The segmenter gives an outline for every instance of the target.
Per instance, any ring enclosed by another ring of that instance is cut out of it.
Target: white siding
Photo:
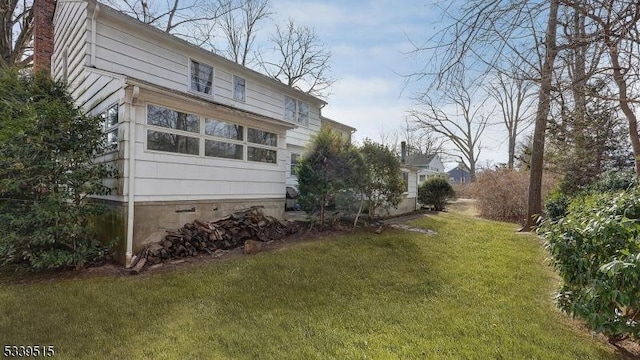
[[[167,48],[158,41],[154,41],[127,28],[111,22],[106,18],[99,16],[96,27],[95,68],[129,76],[165,87],[183,91],[187,91],[187,56]]]
[[[70,2],[60,1],[57,5],[54,17],[54,46],[52,72],[54,78],[60,80],[64,78],[65,72],[64,64],[66,64],[67,79],[72,94],[81,80],[79,80],[83,67],[87,60],[87,48],[88,44],[87,39],[89,32],[89,23],[87,19],[87,4],[84,2]]]
[[[300,124],[299,128],[292,129],[287,131],[287,143],[295,146],[302,147],[307,147],[312,136],[319,132],[321,126],[320,115],[320,109],[310,104],[309,109],[309,116],[308,125]]]
[[[204,116],[213,116],[208,109],[202,107],[200,112],[195,108],[177,109],[164,98],[154,98],[150,95],[144,95],[135,107],[136,121],[136,178],[135,201],[207,200],[267,198],[285,198],[285,167],[288,154],[285,143],[284,130],[266,124],[245,122],[241,125],[267,130],[278,134],[278,158],[276,164],[270,164],[241,160],[222,159],[193,155],[184,155],[155,151],[146,149],[146,110],[147,102]]]
[[[97,19],[95,55],[95,67],[118,74],[122,74],[170,89],[203,97],[213,101],[240,109],[280,120],[284,120],[284,93],[288,92],[290,96],[296,92],[252,71],[238,66],[214,54],[199,50],[156,30],[113,14],[109,11],[101,11]],[[190,58],[214,67],[213,96],[191,92],[189,84]],[[237,101],[233,99],[233,74],[245,78],[245,102]],[[320,111],[317,104],[310,104],[310,127],[312,131],[319,129]],[[308,131],[294,137],[294,143],[307,143]]]

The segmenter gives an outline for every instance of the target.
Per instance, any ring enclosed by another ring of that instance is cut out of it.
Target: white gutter
[[[96,62],[96,40],[97,34],[96,36],[97,19],[100,9],[100,5],[96,3],[94,9],[92,17],[91,26],[91,49],[90,66],[95,66]]]
[[[135,195],[135,145],[136,139],[135,134],[136,124],[135,109],[134,104],[138,97],[141,89],[137,86],[133,86],[131,90],[125,94],[125,98],[126,108],[129,112],[128,133],[128,184],[127,211],[127,225],[126,248],[126,256],[125,265],[130,265],[133,254],[132,251],[133,250]]]

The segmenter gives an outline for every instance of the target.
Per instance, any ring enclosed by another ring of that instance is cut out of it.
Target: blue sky
[[[409,98],[415,90],[415,85],[403,91],[406,79],[400,74],[407,74],[422,68],[406,54],[413,49],[409,39],[424,38],[430,19],[429,8],[418,1],[407,1],[403,2],[384,0],[377,1],[273,1],[276,18],[292,17],[298,23],[313,27],[332,53],[332,76],[338,80],[332,87],[328,106],[323,109],[324,115],[357,128],[356,138],[361,139],[368,137],[378,141],[381,132],[393,130],[403,122],[404,112],[410,103]]]
[[[329,103],[323,110],[323,115],[357,128],[355,139],[361,140],[367,137],[380,142],[381,134],[395,131],[404,122],[405,114],[412,104],[411,97],[426,85],[415,81],[407,83],[404,75],[422,70],[429,59],[428,54],[410,55],[415,43],[425,43],[442,25],[440,21],[441,15],[436,7],[430,5],[432,0],[416,1],[403,0],[347,1],[285,1],[273,0],[274,21],[282,22],[290,17],[300,24],[313,27],[332,53],[332,76],[338,80],[332,87]],[[506,161],[504,138],[494,131],[486,134],[480,162]]]

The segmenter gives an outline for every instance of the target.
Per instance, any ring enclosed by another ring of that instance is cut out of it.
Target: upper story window
[[[213,75],[213,67],[203,63],[191,59],[190,68],[190,89],[194,91],[210,95],[212,95]]]
[[[240,101],[241,102],[245,102],[246,98],[246,83],[245,79],[235,75],[233,77],[233,94],[234,100]]]
[[[301,124],[308,124],[309,114],[309,106],[307,103],[285,96],[285,120]]]
[[[103,133],[105,134],[106,152],[117,150],[118,146],[118,125],[119,121],[118,114],[118,106],[119,105],[115,104],[99,115],[102,120]]]

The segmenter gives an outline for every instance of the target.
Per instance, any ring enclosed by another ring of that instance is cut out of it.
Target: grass
[[[139,277],[101,277],[28,284],[3,284],[0,288],[0,345],[54,345],[58,359],[353,359],[362,358],[385,359],[613,359],[618,358],[610,348],[574,326],[570,320],[556,311],[551,299],[556,280],[551,270],[544,264],[544,253],[536,237],[514,234],[515,225],[480,220],[458,213],[446,213],[415,221],[411,224],[438,230],[438,236],[390,230],[379,235],[364,233],[342,236],[296,245],[277,251]]]

